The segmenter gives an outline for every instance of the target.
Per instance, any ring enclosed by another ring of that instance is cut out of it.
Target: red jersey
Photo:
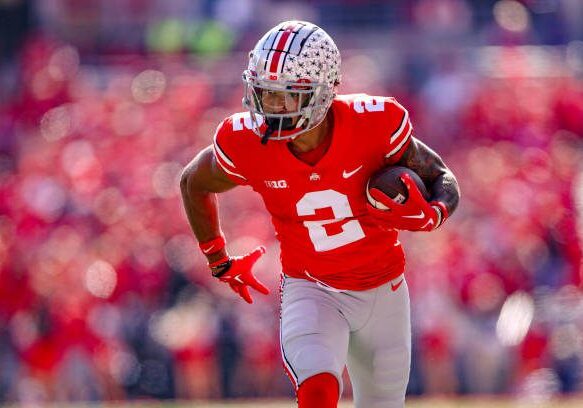
[[[217,129],[214,140],[214,152],[218,163],[234,182],[250,186],[261,195],[270,214],[281,248],[281,260],[283,271],[288,276],[318,281],[337,289],[364,290],[376,287],[397,277],[404,272],[404,253],[397,238],[397,231],[382,229],[367,212],[366,184],[371,175],[381,168],[398,160],[406,149],[411,139],[412,128],[407,110],[393,98],[356,94],[336,96],[330,109],[333,116],[332,140],[327,152],[316,164],[310,165],[295,157],[284,141],[270,141],[263,146],[253,130],[249,113],[237,113],[224,120]]]

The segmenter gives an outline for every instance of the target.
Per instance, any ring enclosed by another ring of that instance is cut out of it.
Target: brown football
[[[387,210],[389,208],[377,201],[370,195],[369,190],[372,188],[376,188],[384,193],[396,202],[400,204],[405,203],[408,198],[408,192],[406,187],[400,178],[403,173],[407,173],[417,185],[423,196],[427,200],[429,196],[428,190],[417,173],[407,167],[399,166],[389,166],[378,171],[371,176],[367,185],[367,198],[370,204],[379,209]]]

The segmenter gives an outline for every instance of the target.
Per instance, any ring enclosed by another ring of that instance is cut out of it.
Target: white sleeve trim
[[[245,177],[228,169],[225,165],[221,163],[221,160],[217,158],[217,162],[220,166],[222,170],[223,170],[227,173],[240,178],[244,180],[248,180]]]
[[[406,136],[403,139],[392,151],[388,153],[385,157],[388,158],[400,150],[409,139],[412,131],[412,127],[409,127],[409,129]]]
[[[226,164],[236,170],[236,166],[222,150],[219,145],[217,141],[217,134],[215,133],[213,140],[213,151],[215,155],[217,162],[224,171],[229,174],[237,177],[243,180],[248,180],[240,174],[235,172],[227,167]]]
[[[400,136],[404,129],[408,123],[409,119],[409,115],[407,110],[403,108],[404,110],[404,114],[402,122],[398,130],[391,136],[390,143],[392,143],[396,141]]]
[[[230,166],[234,168],[236,168],[235,164],[234,164],[222,150],[219,145],[217,141],[217,135],[216,133],[213,139],[213,143],[215,150],[221,159],[222,159]]]

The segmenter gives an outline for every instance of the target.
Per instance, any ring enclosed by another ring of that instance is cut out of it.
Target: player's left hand
[[[374,207],[369,203],[367,205],[369,213],[380,221],[389,228],[412,231],[430,231],[441,225],[447,216],[446,209],[442,203],[434,202],[427,202],[423,196],[415,183],[408,174],[404,174],[400,176],[408,191],[408,198],[405,203],[401,204],[395,202],[388,196],[376,188],[370,189],[370,194],[375,200],[388,207],[388,210],[382,210]]]
[[[250,287],[265,295],[269,294],[269,290],[266,286],[259,282],[252,272],[253,266],[257,261],[265,252],[265,248],[260,246],[250,253],[243,256],[230,257],[227,262],[227,265],[213,275],[223,282],[227,283],[233,291],[243,298],[248,303],[254,303],[249,291]]]

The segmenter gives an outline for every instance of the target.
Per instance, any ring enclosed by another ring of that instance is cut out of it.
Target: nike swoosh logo
[[[203,250],[203,251],[205,254],[210,252],[214,247],[216,245],[211,245],[211,246]]]
[[[394,292],[398,290],[402,283],[403,283],[404,279],[402,279],[396,284],[391,283],[391,290]]]
[[[419,214],[415,215],[404,215],[401,217],[406,218],[421,219],[425,217],[425,215],[423,211],[422,210]]]
[[[241,280],[240,276],[242,275],[240,274],[237,275],[232,278],[232,279],[242,284],[243,284],[245,283]]]
[[[349,178],[359,171],[363,166],[364,165],[359,166],[359,167],[352,171],[348,172],[345,169],[343,172],[343,178],[347,179],[348,178]]]

